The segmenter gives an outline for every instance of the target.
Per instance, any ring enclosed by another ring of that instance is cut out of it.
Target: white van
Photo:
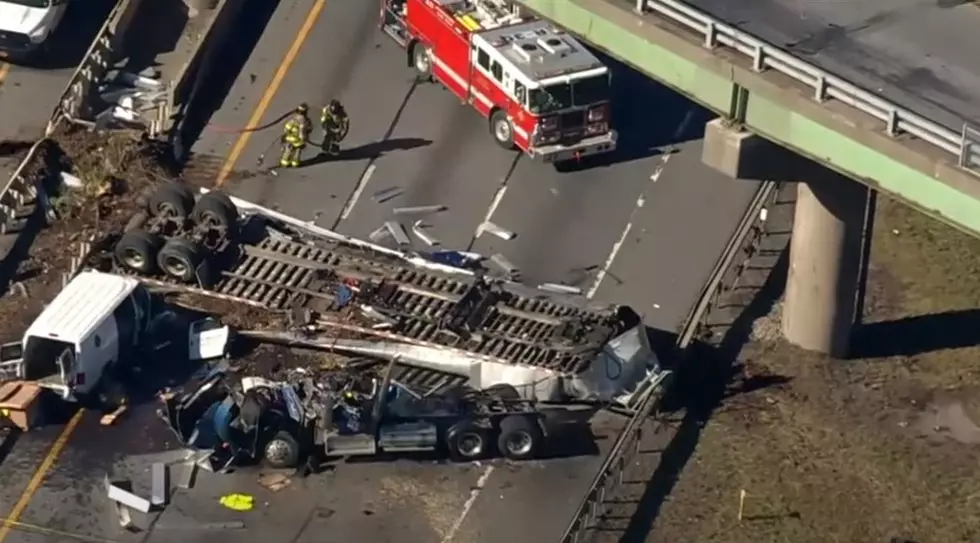
[[[21,344],[22,350],[18,373],[18,379],[37,381],[40,385],[56,390],[65,399],[79,399],[93,392],[107,368],[133,353],[151,318],[151,296],[135,278],[90,271],[85,271],[76,276],[55,298],[25,332]]]
[[[28,60],[43,52],[49,43],[49,39],[61,22],[70,0],[0,0],[0,57],[6,57],[15,60]]]

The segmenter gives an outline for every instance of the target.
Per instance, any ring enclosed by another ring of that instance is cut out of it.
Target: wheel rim
[[[125,249],[123,252],[123,263],[128,267],[134,269],[141,269],[145,266],[146,262],[142,254],[134,249]]]
[[[507,438],[505,445],[507,450],[511,455],[520,456],[526,455],[532,450],[533,444],[533,439],[529,433],[524,431],[512,432]]]
[[[157,215],[160,217],[168,217],[175,218],[180,215],[176,207],[168,202],[163,202],[157,205]]]
[[[430,71],[430,61],[429,52],[428,48],[419,48],[417,50],[415,62],[417,68],[420,72],[427,73]]]
[[[290,446],[285,441],[276,439],[272,441],[267,445],[265,455],[268,461],[278,464],[283,464],[287,462],[290,454]]]
[[[180,277],[185,276],[188,272],[188,267],[186,263],[179,259],[174,257],[167,257],[165,261],[167,271],[173,275]]]
[[[501,120],[496,123],[495,128],[495,137],[501,142],[509,142],[511,137],[511,128],[509,122],[506,120]]]
[[[475,433],[466,433],[460,437],[458,444],[458,449],[461,455],[468,457],[472,457],[480,454],[483,449],[483,441],[482,437]]]

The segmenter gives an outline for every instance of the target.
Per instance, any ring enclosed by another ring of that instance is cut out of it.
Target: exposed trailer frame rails
[[[583,297],[543,291],[432,262],[422,257],[349,238],[233,197],[243,222],[240,229],[245,232],[264,221],[262,240],[255,243],[242,243],[234,264],[209,275],[216,277],[196,285],[185,285],[154,277],[138,277],[150,285],[224,299],[274,311],[310,310],[317,316],[314,325],[348,331],[352,335],[443,349],[455,349],[467,356],[504,364],[533,366],[564,375],[575,375],[588,369],[610,341],[630,328],[631,309],[611,304],[596,304]],[[385,327],[376,322],[364,324],[355,307],[336,308],[342,303],[337,278],[369,279],[378,290],[370,296],[372,307],[383,312],[389,321]],[[209,274],[199,269],[199,279]]]

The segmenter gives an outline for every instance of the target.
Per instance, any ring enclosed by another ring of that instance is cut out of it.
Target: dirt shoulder
[[[79,256],[79,245],[95,236],[121,230],[139,207],[139,195],[156,184],[173,178],[164,167],[159,148],[133,134],[121,132],[101,135],[83,130],[71,130],[54,134],[41,148],[25,171],[26,176],[54,177],[61,171],[67,171],[79,179],[84,188],[52,196],[52,203],[59,217],[56,222],[37,231],[27,256],[21,262],[0,302],[0,313],[4,317],[0,323],[0,342],[17,341],[27,327],[62,288],[62,274],[69,271],[72,258]]]
[[[980,478],[975,469],[980,443],[980,371],[976,329],[980,315],[980,242],[896,203],[881,198],[875,234],[866,326],[856,339],[859,359],[838,362],[790,347],[778,337],[778,309],[755,325],[755,341],[743,350],[744,382],[758,375],[785,377],[784,384],[737,395],[725,401],[704,427],[697,446],[658,517],[650,541],[747,542],[773,541],[810,542],[883,542],[901,536],[920,543],[980,541],[980,516],[976,515]],[[737,521],[740,491],[746,490],[743,521]]]

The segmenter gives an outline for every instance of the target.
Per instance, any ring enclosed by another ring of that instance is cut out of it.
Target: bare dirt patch
[[[82,130],[66,130],[55,134],[41,146],[34,159],[25,170],[25,177],[53,178],[60,171],[67,171],[79,178],[84,185],[83,189],[52,196],[52,204],[60,216],[56,222],[38,231],[27,257],[20,262],[7,293],[0,300],[0,312],[4,317],[0,325],[0,341],[16,341],[30,323],[62,287],[62,273],[69,270],[71,259],[78,256],[78,244],[96,235],[121,230],[139,207],[139,195],[156,184],[173,178],[164,165],[160,147],[131,133],[99,134]]]
[[[840,362],[790,347],[769,333],[756,334],[757,339],[743,350],[741,357],[745,375],[779,375],[788,380],[780,385],[727,398],[703,428],[697,448],[661,509],[650,541],[747,542],[771,541],[864,543],[902,537],[922,543],[980,541],[980,516],[975,514],[980,498],[976,460],[980,447],[980,352],[976,333],[980,298],[980,242],[894,202],[881,199],[876,227],[866,326],[856,338],[855,348],[862,358]],[[777,314],[756,325],[757,332],[773,329]],[[747,492],[743,521],[738,522],[739,493]]]

